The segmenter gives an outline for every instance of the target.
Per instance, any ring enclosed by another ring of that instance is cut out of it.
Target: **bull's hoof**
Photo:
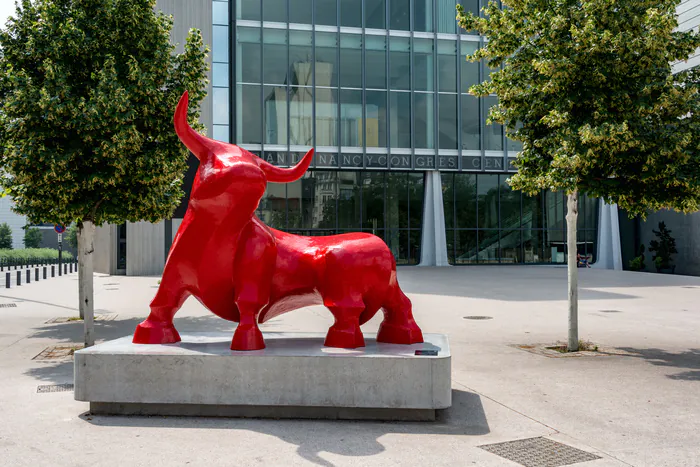
[[[167,344],[180,342],[181,339],[178,332],[172,324],[173,323],[167,324],[149,320],[147,319],[137,326],[134,334],[133,343],[140,344]]]
[[[243,326],[239,325],[235,330],[231,346],[231,350],[240,351],[246,351],[261,350],[265,348],[264,340],[260,329],[255,325]]]
[[[414,320],[405,324],[398,324],[383,322],[381,323],[377,337],[377,342],[399,344],[403,344],[405,345],[424,342],[422,332]]]
[[[359,326],[352,328],[348,328],[340,329],[333,326],[328,331],[324,344],[327,347],[342,348],[351,349],[365,346],[364,338]]]

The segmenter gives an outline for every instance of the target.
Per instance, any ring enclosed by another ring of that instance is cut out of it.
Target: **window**
[[[416,93],[414,95],[415,102],[414,111],[414,138],[416,148],[434,149],[435,145],[434,140],[435,123],[434,121],[433,94]]]
[[[410,30],[410,0],[390,0],[390,29],[397,30]]]
[[[390,142],[392,148],[411,148],[411,94],[408,92],[390,92],[390,103],[391,135]]]
[[[337,26],[337,0],[315,0],[315,20],[317,25],[324,25]]]
[[[457,136],[457,125],[458,121],[457,110],[458,101],[457,94],[438,94],[439,121],[439,149],[458,149]]]
[[[316,77],[316,87],[336,87],[338,84],[338,65],[337,61],[338,37],[335,33],[316,33],[316,42],[315,47],[316,59],[315,63]]]
[[[479,102],[479,98],[472,96],[463,94],[461,97],[462,119],[462,126],[461,133],[463,150],[480,150],[480,142],[479,123],[480,119]]]
[[[495,123],[494,124],[486,125],[484,129],[484,142],[486,150],[501,151],[503,150],[503,129],[501,124]],[[498,99],[494,96],[490,96],[483,99],[485,106],[485,121],[488,117],[489,109],[498,104]]]
[[[356,0],[340,0],[340,16],[341,26],[348,27],[355,27],[362,28],[362,12],[361,3]]]
[[[386,29],[385,17],[386,7],[385,0],[365,0],[365,28],[382,29]]]
[[[410,90],[410,42],[409,38],[391,36],[390,39],[390,89]]]
[[[366,63],[365,72],[365,84],[368,89],[386,89],[387,85],[386,64],[386,36],[377,36],[365,35],[366,46],[365,59]]]
[[[433,32],[433,0],[413,0],[414,24],[414,31],[425,32]]]
[[[287,31],[275,29],[263,29],[263,83],[268,84],[287,84]]]
[[[456,47],[456,41],[439,40],[437,49],[438,53],[438,72],[439,92],[457,92],[457,80]]]
[[[340,34],[340,86],[348,88],[362,88],[362,36],[357,34]]]
[[[287,0],[265,0],[264,4],[263,13],[263,21],[278,22],[287,22]]]
[[[387,95],[386,91],[371,91],[367,90],[365,95],[366,103],[365,113],[366,117],[366,147],[387,147],[386,125],[387,121]]]
[[[261,46],[260,44],[261,32],[259,28],[238,27],[236,58],[239,82],[254,83],[261,83]],[[213,49],[216,50],[216,43]]]
[[[308,0],[290,0],[289,21],[291,23],[311,24],[312,20],[312,2]],[[266,2],[265,8],[269,8],[268,7]]]
[[[434,90],[434,75],[435,71],[434,62],[434,41],[431,39],[420,39],[416,38],[414,41],[414,89],[420,91],[430,91]]]

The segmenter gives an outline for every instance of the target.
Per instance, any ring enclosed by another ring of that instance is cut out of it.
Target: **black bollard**
[[[28,285],[31,281],[31,271],[32,270],[28,269],[26,271],[26,282]]]
[[[17,271],[16,273],[17,275],[17,279],[16,284],[17,286],[21,286],[21,271]]]
[[[45,266],[43,266],[43,279],[47,279],[47,267]]]
[[[55,277],[55,265],[51,265],[51,277]]]
[[[10,272],[7,272],[6,275],[6,288],[10,289],[9,288],[11,287],[11,281]]]
[[[39,270],[37,267],[35,270],[35,281],[39,281]]]
[[[64,274],[67,274],[68,266],[67,264],[64,264]]]

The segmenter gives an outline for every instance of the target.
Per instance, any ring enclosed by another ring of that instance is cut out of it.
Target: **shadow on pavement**
[[[686,351],[678,353],[674,353],[655,348],[641,349],[622,347],[620,349],[630,353],[630,356],[645,359],[654,365],[689,370],[679,373],[666,375],[669,379],[687,381],[700,381],[700,349],[690,349]]]
[[[334,465],[321,457],[319,453],[326,452],[346,456],[360,457],[376,455],[386,450],[379,440],[383,435],[400,434],[420,434],[477,436],[489,434],[490,430],[479,395],[465,391],[452,389],[452,407],[439,412],[436,422],[396,422],[305,420],[289,420],[165,417],[125,416],[93,416],[88,413],[81,414],[80,418],[91,424],[98,426],[132,428],[130,427],[195,428],[229,430],[247,430],[276,437],[285,442],[296,445],[299,456],[318,465],[329,467]]]

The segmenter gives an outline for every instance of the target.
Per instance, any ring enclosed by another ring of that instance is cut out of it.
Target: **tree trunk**
[[[567,225],[567,241],[568,289],[568,301],[569,319],[568,342],[568,351],[574,352],[579,350],[578,325],[578,276],[577,245],[578,192],[573,192],[567,196],[567,213],[566,217]]]
[[[78,224],[78,265],[79,287],[79,306],[80,318],[84,320],[84,328],[85,348],[94,345],[94,317],[93,294],[93,258],[95,225],[90,221],[84,221]]]

